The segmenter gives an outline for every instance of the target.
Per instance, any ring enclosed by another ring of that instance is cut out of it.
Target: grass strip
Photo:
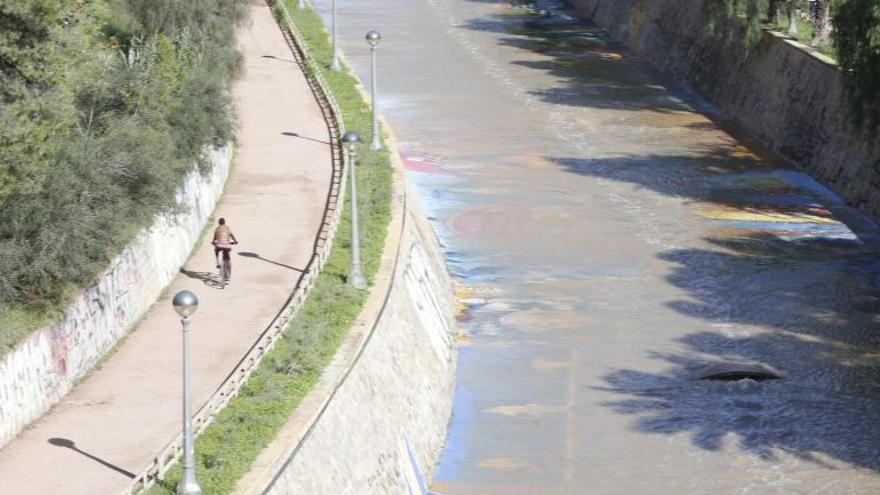
[[[817,45],[813,45],[812,41],[815,35],[815,27],[810,23],[805,21],[799,17],[796,18],[797,31],[794,35],[788,33],[789,24],[788,19],[780,19],[774,24],[769,25],[770,28],[777,32],[790,36],[805,45],[817,50],[821,53],[836,60],[836,55],[833,45],[830,41]]]
[[[213,495],[230,494],[263,449],[274,439],[293,411],[315,384],[362,308],[369,293],[351,288],[346,282],[350,256],[350,196],[346,195],[343,218],[336,235],[330,256],[302,310],[285,331],[282,338],[250,377],[239,393],[195,441],[197,477],[204,493]],[[371,283],[378,269],[390,219],[390,205],[392,186],[392,170],[388,150],[373,151],[363,144],[358,153],[358,202],[360,213],[362,260],[365,275]],[[292,0],[285,0],[291,13],[311,52],[322,68],[322,72],[343,113],[347,128],[369,137],[371,112],[357,88],[358,81],[347,72],[330,70],[331,46],[319,16],[312,9],[298,10]],[[151,494],[174,494],[180,475],[179,464],[161,481],[144,493]]]

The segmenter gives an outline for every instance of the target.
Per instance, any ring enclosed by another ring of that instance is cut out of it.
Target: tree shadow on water
[[[468,21],[458,27],[474,31],[506,34],[498,39],[498,45],[518,49],[524,58],[510,62],[514,65],[545,72],[559,82],[555,87],[535,89],[529,92],[545,102],[568,106],[625,110],[651,110],[659,112],[672,112],[692,109],[693,97],[689,91],[664,74],[654,69],[597,26],[578,18],[573,11],[557,11],[555,15],[543,17],[522,11],[490,15]]]
[[[579,175],[632,184],[655,193],[684,199],[689,212],[705,217],[710,235],[692,247],[669,249],[657,255],[670,269],[664,280],[684,294],[663,303],[666,308],[701,323],[703,329],[677,338],[679,351],[649,352],[649,357],[665,363],[665,371],[657,373],[623,367],[604,375],[605,385],[594,390],[607,397],[603,405],[620,414],[632,416],[635,431],[659,435],[688,434],[694,446],[711,451],[734,447],[766,461],[804,462],[827,469],[841,469],[849,465],[880,471],[880,326],[877,317],[880,306],[880,255],[875,224],[800,172],[764,166],[760,161],[730,155],[725,148],[706,148],[705,153],[685,156],[634,155],[603,159],[551,158],[565,171]],[[755,364],[783,374],[782,380],[722,382],[700,380],[706,370]]]
[[[657,256],[670,268],[665,282],[684,293],[660,307],[701,323],[702,329],[677,338],[678,351],[649,351],[649,357],[666,365],[662,372],[621,367],[604,375],[605,385],[594,389],[613,412],[632,417],[632,428],[650,435],[688,435],[695,447],[711,451],[733,448],[768,461],[793,459],[826,469],[839,469],[849,465],[880,471],[880,332],[878,324],[880,261],[877,226],[804,175],[742,151],[741,147],[700,139],[680,139],[671,155],[632,142],[656,135],[638,131],[638,126],[656,129],[655,123],[636,122],[625,129],[630,139],[609,140],[635,151],[602,158],[560,157],[549,159],[570,174],[632,185],[664,196],[681,198],[696,217],[704,216],[711,234],[696,246],[666,250]],[[511,65],[552,75],[556,85],[531,90],[532,95],[552,104],[601,109],[652,110],[667,118],[670,113],[691,111],[695,105],[685,89],[660,75],[594,26],[562,19],[543,21],[524,13],[475,18],[460,28],[501,34],[498,44],[513,49]],[[699,379],[706,370],[729,364],[760,364],[783,374],[781,380],[720,382]],[[714,124],[693,119],[690,132],[717,132]]]
[[[717,249],[681,249],[664,252],[659,257],[675,267],[666,281],[686,291],[688,297],[665,303],[679,313],[705,321],[707,329],[678,338],[682,352],[653,352],[648,355],[669,365],[664,373],[650,373],[634,369],[617,369],[604,376],[607,385],[597,389],[623,397],[606,400],[603,404],[618,413],[634,417],[633,429],[650,434],[689,434],[693,444],[705,450],[717,450],[732,443],[745,452],[772,461],[782,452],[824,467],[840,468],[840,462],[880,471],[880,334],[876,317],[880,304],[880,293],[865,272],[877,270],[866,253],[817,241],[792,243],[769,235],[738,239],[709,239]],[[699,380],[707,369],[718,369],[730,364],[756,363],[782,372],[782,380],[719,382]]]
[[[702,211],[710,217],[720,208],[728,211],[773,217],[780,225],[779,230],[795,229],[792,235],[825,229],[826,235],[817,237],[813,250],[829,243],[833,233],[846,234],[858,241],[855,250],[862,251],[880,242],[880,227],[867,216],[844,202],[805,173],[790,169],[783,163],[763,150],[750,150],[739,145],[714,142],[698,144],[692,139],[676,149],[685,153],[667,154],[645,152],[635,148],[631,153],[618,152],[615,156],[596,158],[550,157],[548,161],[573,174],[629,184],[668,196],[681,198],[688,202],[697,202],[703,205]],[[728,223],[733,231],[742,230],[747,237],[753,233],[745,223],[712,221],[718,224]],[[799,244],[798,252],[805,246]],[[641,145],[642,149],[653,147]]]

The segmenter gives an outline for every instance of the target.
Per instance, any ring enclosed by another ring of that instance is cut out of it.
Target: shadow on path
[[[131,479],[134,479],[136,475],[131,472],[110,463],[89,453],[83,451],[76,447],[75,442],[68,439],[55,437],[48,440],[48,443],[58,447],[67,448],[101,464]]]
[[[213,288],[221,288],[218,275],[217,273],[207,272],[200,272],[188,270],[181,268],[180,273],[192,279],[203,282],[207,286]]]
[[[298,268],[281,263],[264,258],[259,255],[259,254],[251,252],[239,252],[238,255],[244,257],[256,259],[263,261],[267,263],[282,267],[291,270],[301,273],[305,273],[303,269]]]
[[[328,145],[328,146],[332,143],[318,139],[300,135],[300,134],[293,132],[282,132],[281,134],[285,136],[296,137],[306,140],[318,143]]]
[[[296,60],[280,58],[276,56],[272,55],[263,55],[260,57],[264,58],[271,59],[283,62],[297,64],[299,63]]]

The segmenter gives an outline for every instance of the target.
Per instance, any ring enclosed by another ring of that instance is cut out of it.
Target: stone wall
[[[444,442],[452,404],[456,360],[454,346],[454,300],[451,282],[438,241],[416,202],[414,192],[404,204],[399,197],[390,232],[382,267],[367,305],[320,382],[295,412],[274,443],[263,452],[236,491],[241,494],[299,494],[322,495],[415,494],[425,492],[426,484],[422,473],[431,473]],[[395,248],[389,257],[389,245]]]
[[[707,33],[702,0],[571,0],[576,8],[659,69],[686,83],[719,109],[722,115],[744,125],[763,143],[831,188],[851,204],[876,217],[880,217],[880,157],[848,124],[848,111],[839,77],[839,70],[833,61],[777,33],[766,32],[754,51],[747,52],[737,36],[727,40]]]
[[[139,319],[178,273],[197,241],[223,190],[229,172],[232,152],[228,147],[211,153],[212,170],[208,176],[193,172],[185,176],[176,196],[184,212],[175,216],[159,216],[152,227],[143,231],[110,265],[63,313],[62,317],[48,328],[38,330],[0,360],[0,447],[12,440],[23,428],[38,418],[65,395]]]

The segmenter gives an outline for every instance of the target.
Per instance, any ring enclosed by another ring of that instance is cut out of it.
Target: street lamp
[[[183,363],[183,438],[184,436],[182,475],[176,491],[177,495],[201,495],[202,491],[197,482],[195,474],[194,448],[192,427],[191,404],[191,385],[188,336],[189,330],[189,316],[195,312],[198,306],[198,299],[195,294],[187,290],[182,290],[175,294],[172,302],[174,309],[181,317],[182,331]]]
[[[355,132],[346,132],[341,139],[346,151],[348,164],[350,171],[350,187],[351,195],[350,199],[351,207],[351,264],[348,282],[354,287],[358,289],[366,289],[367,283],[362,273],[360,255],[359,227],[358,222],[356,178],[355,167],[356,148],[360,140],[360,136]]]
[[[340,70],[340,66],[338,58],[337,49],[337,15],[336,0],[332,0],[331,5],[332,14],[331,19],[332,28],[331,26],[332,36],[332,56],[331,69],[335,71]]]
[[[376,48],[381,39],[380,33],[374,30],[370,30],[365,36],[366,40],[370,47],[371,59],[371,80],[372,120],[372,133],[371,150],[380,150],[382,146],[379,133],[379,128],[377,110],[378,105],[377,96],[376,50]]]

